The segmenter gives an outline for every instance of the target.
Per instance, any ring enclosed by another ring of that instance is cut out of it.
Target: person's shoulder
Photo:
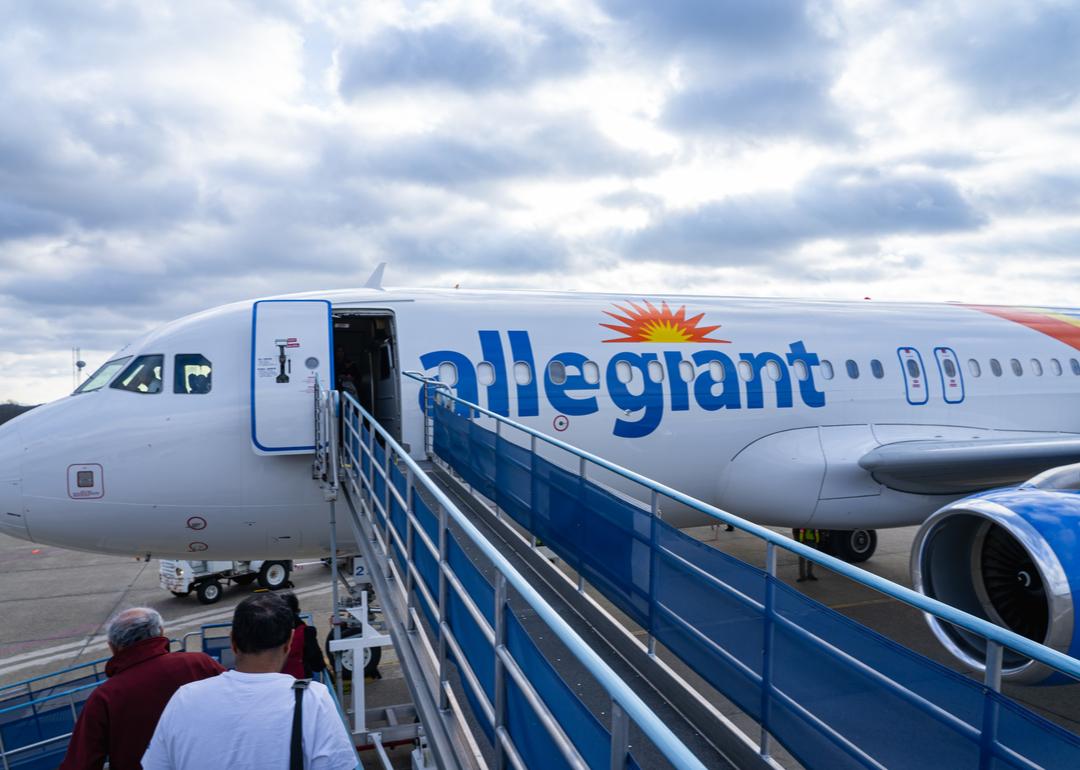
[[[225,670],[215,659],[202,652],[172,652],[167,657],[174,663],[186,665],[191,667],[219,673]]]

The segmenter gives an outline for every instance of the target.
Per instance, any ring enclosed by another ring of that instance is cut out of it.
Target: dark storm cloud
[[[342,51],[341,93],[348,98],[368,90],[390,87],[450,87],[473,91],[526,86],[538,79],[580,72],[588,60],[588,42],[582,36],[553,20],[532,18],[515,34],[507,34],[467,19],[414,28],[393,27],[382,30],[366,41],[349,46]]]
[[[1034,0],[1024,3],[977,4],[968,12],[949,19],[949,25],[930,39],[930,49],[941,59],[950,75],[970,91],[981,109],[1002,110],[1035,108],[1062,109],[1074,103],[1080,91],[1080,16],[1074,3]]]
[[[975,229],[985,221],[964,198],[954,183],[944,178],[922,174],[884,173],[872,170],[835,167],[817,171],[800,182],[791,193],[754,194],[735,196],[685,212],[670,213],[629,240],[630,253],[640,258],[692,263],[714,261],[718,264],[753,264],[766,257],[785,259],[789,252],[803,243],[824,238],[850,239],[901,234],[930,234]]]
[[[666,125],[681,131],[711,131],[720,134],[747,136],[762,140],[780,136],[802,135],[828,140],[849,138],[848,128],[828,93],[829,83],[825,77],[811,78],[800,75],[782,74],[748,78],[727,83],[705,84],[691,87],[673,96],[664,108],[663,118]]]

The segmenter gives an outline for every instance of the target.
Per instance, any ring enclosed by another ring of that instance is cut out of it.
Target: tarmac
[[[78,552],[34,544],[0,535],[0,680],[1,685],[109,656],[103,633],[108,619],[123,607],[148,606],[157,609],[165,619],[166,634],[175,639],[198,630],[202,624],[228,622],[235,605],[255,587],[229,586],[217,605],[200,605],[193,595],[179,599],[158,586],[158,562]],[[795,584],[797,562],[793,554],[779,552],[778,575],[792,586],[909,648],[960,671],[936,641],[918,611],[819,567],[817,582]],[[1049,687],[1004,686],[1007,694],[1071,731],[1080,733],[1080,685]],[[330,571],[320,562],[298,563],[291,578],[303,611],[312,613],[323,640],[331,608]],[[909,585],[908,558],[915,527],[879,531],[878,551],[864,568],[903,585]],[[764,544],[749,534],[705,527],[688,530],[699,539],[753,564],[764,565]],[[382,679],[368,683],[368,705],[407,701],[407,693],[393,649],[384,650],[380,671]],[[756,736],[756,726],[732,707],[716,704],[751,736]],[[407,746],[395,751],[395,765],[407,766]]]

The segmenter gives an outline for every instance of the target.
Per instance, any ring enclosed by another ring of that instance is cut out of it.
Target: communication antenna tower
[[[82,372],[87,363],[81,357],[81,348],[77,347],[72,347],[73,384],[73,388],[77,388],[81,383],[81,378]]]

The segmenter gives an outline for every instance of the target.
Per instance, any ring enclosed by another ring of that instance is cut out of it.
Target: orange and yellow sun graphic
[[[626,336],[603,341],[616,343],[627,342],[686,343],[704,342],[727,343],[731,341],[711,338],[707,335],[721,327],[717,325],[701,327],[697,325],[705,315],[702,313],[687,319],[685,305],[673,313],[667,303],[662,301],[659,309],[645,299],[645,309],[628,300],[631,310],[615,304],[621,315],[610,311],[603,311],[621,325],[603,323],[599,325]]]

